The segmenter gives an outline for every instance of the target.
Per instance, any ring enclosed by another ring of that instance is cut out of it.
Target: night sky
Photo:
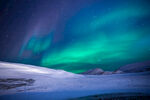
[[[150,60],[150,1],[148,0],[0,0],[0,60],[5,61],[16,62],[30,64],[46,67],[57,69],[61,69],[75,73],[79,73],[89,69],[98,67],[107,70],[115,70],[121,66],[132,63],[145,61]]]

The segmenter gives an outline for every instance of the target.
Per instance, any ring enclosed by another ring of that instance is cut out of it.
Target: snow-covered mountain
[[[96,69],[91,69],[85,72],[84,72],[80,74],[91,75],[100,75],[104,73],[104,71],[103,70],[99,68],[94,68]]]
[[[126,65],[119,68],[118,70],[114,71],[103,71],[102,69],[98,68],[91,69],[80,74],[89,75],[108,75],[115,74],[128,73],[132,73],[143,72],[150,71],[150,61],[146,61],[144,62],[140,62]]]
[[[139,72],[141,72],[150,71],[150,61],[146,61],[144,62],[140,62],[126,65],[119,68],[118,70],[122,71],[126,73]]]
[[[146,93],[150,93],[150,79],[149,81],[150,76],[150,72],[135,73],[125,74],[102,75],[81,75],[68,72],[61,70],[57,70],[46,68],[36,66],[28,65],[13,63],[0,62],[0,100],[16,100],[21,98],[23,100],[31,100],[35,99],[42,100],[51,100],[75,98],[85,96],[98,94],[113,93],[134,92]],[[23,98],[28,98],[26,99]]]

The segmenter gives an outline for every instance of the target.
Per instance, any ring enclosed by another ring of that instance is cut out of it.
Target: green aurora
[[[115,2],[111,4],[107,1],[93,3],[89,6],[83,8],[74,14],[74,16],[70,17],[65,21],[63,30],[58,34],[64,34],[60,42],[54,43],[55,34],[54,30],[53,35],[44,35],[42,36],[34,35],[30,38],[21,51],[21,55],[26,52],[31,51],[30,58],[31,60],[33,56],[40,56],[39,63],[39,65],[51,68],[59,69],[63,69],[71,72],[78,73],[82,72],[89,69],[98,67],[107,70],[115,70],[121,66],[131,63],[143,61],[150,60],[150,22],[149,24],[150,10],[149,6],[146,0],[137,0],[137,3],[133,0],[122,0],[125,2],[118,1],[117,4]],[[52,34],[51,32],[47,34]]]

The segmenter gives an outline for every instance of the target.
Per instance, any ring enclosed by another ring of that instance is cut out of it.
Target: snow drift
[[[0,80],[1,78],[0,84],[10,83],[17,84],[22,84],[23,81],[25,85],[18,86],[11,88],[7,89],[3,88],[0,89],[0,98],[1,100],[8,99],[6,100],[11,100],[15,99],[16,100],[21,97],[25,97],[28,96],[28,100],[32,100],[37,98],[41,100],[47,100],[66,99],[75,98],[85,96],[98,94],[113,93],[124,93],[129,92],[138,93],[136,92],[145,93],[149,93],[150,91],[150,82],[149,78],[150,78],[150,71],[138,73],[115,74],[109,75],[81,75],[68,72],[61,70],[57,70],[45,68],[37,66],[28,65],[13,63],[0,62]],[[13,84],[8,84],[11,85]]]

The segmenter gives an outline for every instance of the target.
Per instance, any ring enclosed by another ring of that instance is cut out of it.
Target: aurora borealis
[[[5,42],[1,45],[9,44],[8,45],[7,49],[1,49],[0,53],[1,59],[8,59],[13,61],[14,57],[17,62],[33,64],[41,66],[46,67],[57,69],[63,69],[75,73],[82,72],[89,69],[98,67],[107,70],[114,70],[121,66],[132,63],[137,62],[143,61],[150,60],[150,13],[149,0],[20,0],[24,3],[22,3],[18,0],[8,0],[8,2],[4,2],[8,6],[3,6],[1,10],[2,14],[0,28],[1,29],[0,34],[2,35],[1,40],[5,41],[9,38],[14,37],[13,42]],[[12,45],[13,47],[11,53],[8,53]],[[4,22],[8,22],[4,28],[3,24]],[[10,20],[13,20],[10,24]],[[7,38],[5,37],[7,32]],[[3,45],[2,48],[6,48]],[[7,29],[10,30],[6,32]],[[7,15],[9,12],[9,16]]]

